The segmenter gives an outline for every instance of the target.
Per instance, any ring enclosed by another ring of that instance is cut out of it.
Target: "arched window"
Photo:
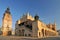
[[[28,36],[31,36],[31,34],[28,34]]]
[[[47,36],[47,30],[45,30],[45,36]]]
[[[23,32],[26,30],[22,29],[22,33]]]
[[[24,31],[26,30],[22,29],[22,36],[24,36]]]
[[[11,35],[11,31],[8,31],[8,35]]]
[[[55,30],[54,26],[52,29],[53,30]]]
[[[42,29],[42,34],[44,37],[44,29]]]
[[[17,31],[19,32],[19,36],[21,36],[21,30]]]
[[[40,37],[40,33],[39,31],[39,35]]]

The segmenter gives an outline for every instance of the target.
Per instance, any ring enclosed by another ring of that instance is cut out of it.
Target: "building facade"
[[[57,31],[60,37],[60,30],[57,30]]]
[[[47,24],[43,23],[40,19],[39,21],[39,16],[35,15],[37,16],[33,17],[30,15],[29,16],[29,12],[28,14],[24,15],[18,20],[16,21],[15,28],[15,35],[19,36],[30,37],[39,37],[37,38],[43,37],[56,36],[58,35],[58,33],[56,29],[56,23],[52,24]]]
[[[11,9],[7,8],[3,16],[2,21],[2,35],[4,36],[11,35],[12,29],[12,17],[10,11],[10,10]]]

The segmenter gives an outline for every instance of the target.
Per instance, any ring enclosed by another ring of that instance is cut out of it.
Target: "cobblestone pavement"
[[[56,37],[52,37],[40,38],[34,38],[28,37],[24,37],[12,36],[0,36],[0,40],[60,40],[60,36]]]

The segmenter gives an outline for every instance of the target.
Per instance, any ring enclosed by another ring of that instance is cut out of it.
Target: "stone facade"
[[[56,36],[58,35],[58,32],[56,30],[56,23],[52,24],[47,24],[43,23],[40,19],[39,21],[39,16],[35,15],[37,16],[33,17],[30,15],[29,16],[29,12],[28,14],[22,16],[21,19],[17,20],[15,26],[15,35],[19,36],[32,37],[37,37],[38,38],[43,37]]]
[[[4,36],[11,35],[12,29],[12,19],[11,15],[10,10],[11,9],[7,8],[3,16],[2,23],[2,35]]]
[[[60,37],[60,30],[57,30],[57,31]]]

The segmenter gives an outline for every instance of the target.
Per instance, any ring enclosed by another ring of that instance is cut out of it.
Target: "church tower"
[[[12,19],[11,15],[10,10],[11,9],[7,8],[3,16],[2,21],[2,35],[4,36],[11,35],[12,31]]]

